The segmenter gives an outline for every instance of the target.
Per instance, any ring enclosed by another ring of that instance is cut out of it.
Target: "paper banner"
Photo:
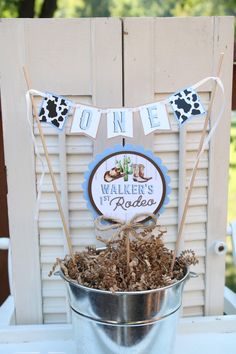
[[[39,113],[39,118],[41,122],[52,124],[52,125],[60,130],[62,130],[66,121],[68,114],[73,103],[67,100],[63,97],[58,96],[53,94],[47,93],[45,98],[43,99]]]
[[[195,90],[197,88],[207,81],[211,80],[215,80],[219,86],[223,85],[218,77],[207,77],[192,86],[177,92],[169,97],[159,102],[155,102],[147,105],[127,108],[101,108],[78,105],[72,126],[71,133],[83,133],[95,138],[102,112],[107,115],[107,137],[110,138],[118,136],[133,137],[133,113],[138,111],[140,114],[145,135],[151,133],[156,130],[171,130],[168,114],[165,105],[170,104],[176,118],[181,126],[192,117],[206,113],[205,109],[201,102],[199,97]],[[71,107],[77,106],[75,103],[69,101],[63,97],[48,93],[42,95],[46,96],[42,102],[39,114],[40,121],[49,123],[61,130],[63,129],[67,116]]]
[[[100,123],[101,113],[98,109],[91,107],[81,106],[77,106],[75,111],[71,128],[71,133],[81,133],[86,134],[94,138],[96,137],[99,124]]]
[[[125,109],[112,109],[114,110],[109,110],[107,114],[107,136],[108,138],[112,138],[118,136],[134,137],[133,136],[133,115],[131,110]]]
[[[153,104],[152,104],[140,107],[140,114],[143,126],[145,136],[151,133],[156,130],[170,130],[170,125],[168,115],[165,104],[161,102]]]
[[[173,110],[175,116],[178,121],[181,125],[185,123],[190,117],[203,114],[206,113],[206,112],[203,106],[200,101],[200,99],[198,95],[193,88],[190,87],[176,93],[169,98],[169,102]]]

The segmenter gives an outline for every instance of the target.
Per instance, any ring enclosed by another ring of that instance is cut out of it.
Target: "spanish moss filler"
[[[102,250],[97,250],[91,247],[84,251],[74,253],[74,263],[70,256],[66,256],[64,260],[58,259],[49,275],[51,275],[58,264],[66,277],[86,287],[104,290],[114,291],[138,291],[154,289],[170,285],[183,278],[186,272],[186,267],[197,264],[198,261],[193,250],[185,250],[176,259],[173,272],[171,274],[171,262],[173,258],[173,251],[164,246],[163,237],[164,232],[159,226],[150,232],[144,231],[139,233],[138,236],[130,240],[130,261],[127,265],[126,238],[124,234],[115,239],[108,241],[98,237],[99,240],[105,243],[106,247]]]

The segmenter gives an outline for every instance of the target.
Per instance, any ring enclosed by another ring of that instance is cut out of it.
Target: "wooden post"
[[[182,236],[188,209],[190,199],[198,167],[199,161],[198,159],[197,162],[195,166],[194,167],[190,181],[184,206],[183,213],[181,219],[177,237],[171,265],[171,273],[172,273],[174,266],[175,261],[179,248],[180,243]],[[210,119],[213,103],[216,91],[217,85],[216,81],[215,83],[212,92],[208,110],[203,129],[197,153],[197,160],[199,156],[203,147],[205,136],[206,138],[207,129]],[[224,55],[223,51],[220,55],[220,56],[217,73],[217,77],[221,76],[220,75],[223,59]]]
[[[44,152],[46,159],[50,175],[56,199],[59,210],[60,216],[62,221],[63,227],[67,242],[70,254],[73,260],[73,253],[71,240],[65,217],[63,210],[59,193],[57,187],[56,182],[51,163],[47,148],[46,143],[41,124],[39,118],[36,103],[33,96],[31,94],[30,96],[33,109],[39,132],[43,147]],[[29,76],[27,69],[23,66],[24,75],[28,89],[29,91],[31,87]]]

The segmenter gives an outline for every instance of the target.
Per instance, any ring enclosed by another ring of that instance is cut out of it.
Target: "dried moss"
[[[154,289],[169,285],[179,280],[185,275],[186,267],[199,263],[193,250],[184,250],[176,260],[173,272],[171,274],[171,263],[173,256],[173,252],[164,246],[163,237],[164,231],[159,227],[148,233],[145,231],[139,233],[137,237],[130,240],[130,257],[129,266],[127,263],[126,238],[121,235],[115,240],[106,241],[100,238],[106,245],[105,250],[99,251],[93,248],[89,248],[85,251],[75,253],[74,258],[75,262],[67,255],[63,261],[58,259],[54,267],[59,264],[65,276],[87,287],[112,291],[137,291]]]

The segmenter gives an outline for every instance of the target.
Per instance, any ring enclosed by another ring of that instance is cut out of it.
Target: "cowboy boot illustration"
[[[148,178],[144,176],[144,172],[145,166],[142,164],[133,164],[133,180],[136,182],[142,183],[146,182],[152,178],[153,177]]]
[[[140,168],[139,166],[141,165],[137,164],[133,164],[133,181],[141,183],[143,182],[143,180],[140,176]]]
[[[136,179],[138,179],[139,175],[139,165],[137,164],[133,164],[133,177],[134,181]]]
[[[144,171],[145,167],[143,164],[139,164],[139,177],[143,178],[144,179],[145,179],[144,175]]]
[[[151,179],[153,178],[151,177],[146,177],[144,176],[144,172],[145,166],[143,164],[139,164],[139,177],[143,179],[144,182],[146,182]]]

